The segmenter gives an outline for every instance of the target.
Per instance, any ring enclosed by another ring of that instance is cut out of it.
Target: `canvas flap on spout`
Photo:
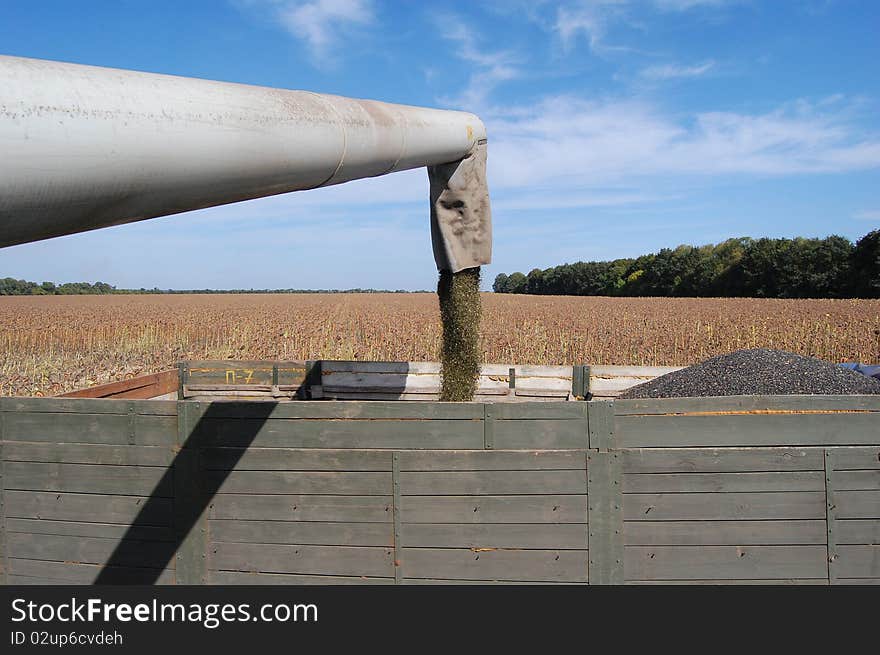
[[[486,175],[487,145],[483,143],[477,145],[469,155],[456,162],[428,167],[430,186],[431,216],[431,231],[434,256],[438,269],[455,273],[465,269],[482,266],[491,262],[492,233],[490,204]]]

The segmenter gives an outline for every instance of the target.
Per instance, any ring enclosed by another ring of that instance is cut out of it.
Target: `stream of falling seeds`
[[[476,390],[480,369],[479,334],[481,314],[480,281],[480,267],[474,267],[455,273],[441,270],[438,285],[438,293],[442,326],[441,370],[440,401],[472,401]]]

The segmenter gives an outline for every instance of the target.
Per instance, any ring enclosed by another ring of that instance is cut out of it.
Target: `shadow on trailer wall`
[[[2,449],[2,558],[5,583],[124,583],[200,584],[531,582],[575,584],[764,582],[818,584],[880,582],[880,397],[785,396],[540,403],[240,402],[0,398]]]

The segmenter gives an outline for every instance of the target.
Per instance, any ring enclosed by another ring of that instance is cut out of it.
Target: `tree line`
[[[74,282],[59,284],[52,282],[39,283],[7,277],[0,279],[0,296],[41,295],[94,295],[117,294],[277,294],[281,293],[296,294],[334,293],[418,293],[405,290],[388,290],[352,288],[343,290],[331,289],[229,289],[225,290],[213,289],[201,289],[179,290],[153,288],[127,289],[118,289],[114,286],[103,282]]]
[[[502,293],[561,295],[798,298],[880,298],[880,230],[874,230],[854,243],[843,237],[778,239],[741,237],[729,239],[719,244],[699,246],[683,245],[638,257],[603,261],[578,262],[544,269],[534,269],[528,273],[499,274],[494,280],[493,291]]]

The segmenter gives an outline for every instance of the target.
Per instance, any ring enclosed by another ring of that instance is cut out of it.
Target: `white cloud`
[[[715,62],[710,60],[701,64],[689,66],[672,64],[654,65],[644,68],[641,72],[642,77],[653,80],[664,80],[684,78],[693,78],[702,76],[711,70],[715,67]]]
[[[615,18],[619,16],[621,10],[628,4],[628,0],[587,0],[575,4],[562,6],[557,9],[556,18],[553,28],[558,34],[565,50],[570,50],[573,46],[578,37],[584,37],[592,51],[597,53],[615,48],[607,46],[604,41],[609,23]]]
[[[654,0],[657,7],[664,10],[677,11],[684,11],[698,7],[719,7],[730,3],[731,0]]]
[[[787,175],[811,173],[835,173],[880,167],[880,135],[864,133],[852,122],[845,109],[835,113],[819,111],[816,107],[800,101],[766,113],[708,112],[672,117],[649,103],[623,100],[590,101],[568,96],[549,98],[534,106],[498,110],[485,115],[490,143],[490,177],[494,189],[515,189],[546,185],[563,195],[584,185],[627,184],[639,189],[647,177],[700,179],[710,176],[751,175]]]
[[[351,28],[370,24],[375,18],[370,0],[345,0],[277,1],[276,14],[278,20],[291,35],[305,43],[309,48],[313,57],[319,61],[331,55],[331,49]]]
[[[857,220],[864,221],[871,221],[880,222],[880,209],[875,210],[866,210],[860,211],[855,213],[853,217]]]
[[[520,58],[513,51],[507,50],[490,51],[481,49],[476,45],[481,38],[466,25],[465,21],[453,16],[446,15],[436,18],[435,22],[442,24],[444,38],[452,43],[454,56],[472,65],[473,69],[465,89],[457,96],[448,96],[440,99],[443,104],[471,111],[478,112],[486,108],[488,97],[499,84],[519,77],[520,71],[517,65]],[[450,30],[449,25],[454,25]]]

